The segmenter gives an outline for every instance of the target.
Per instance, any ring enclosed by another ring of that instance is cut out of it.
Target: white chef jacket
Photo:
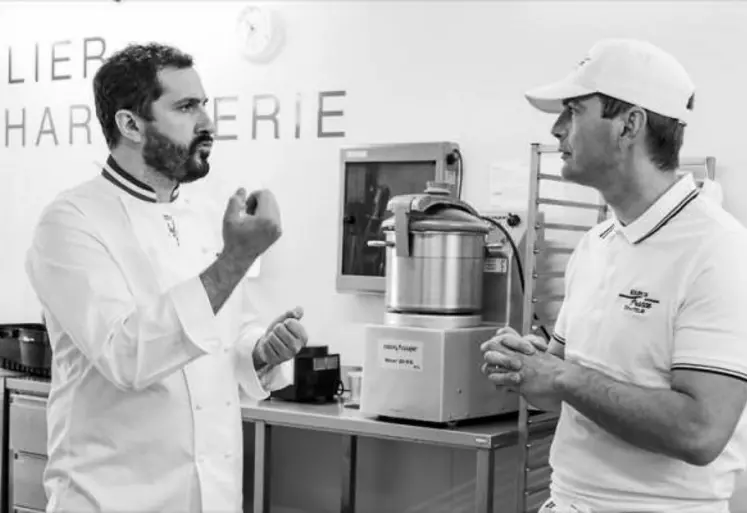
[[[242,467],[243,445],[240,403],[242,396],[258,400],[290,382],[286,364],[257,376],[250,352],[264,331],[249,300],[245,278],[218,313],[214,314],[199,276],[216,258],[222,247],[220,213],[175,190],[170,203],[157,203],[154,190],[128,175],[110,156],[101,175],[58,196],[43,212],[27,256],[26,270],[45,312],[53,353],[51,389],[48,406],[48,464],[43,478],[50,512],[174,512],[234,513],[242,510]]]

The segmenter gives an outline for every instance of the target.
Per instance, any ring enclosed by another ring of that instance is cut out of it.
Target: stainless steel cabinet
[[[46,506],[46,497],[43,487],[43,474],[47,459],[46,452],[47,441],[46,402],[45,397],[23,393],[11,392],[9,398],[9,484],[8,501],[14,513],[43,512]]]
[[[43,474],[46,463],[46,457],[44,456],[17,451],[14,455],[14,459],[11,463],[12,467],[12,482],[11,486],[12,494],[12,502],[15,507],[26,507],[35,510],[44,511],[46,507],[46,496],[43,487]]]

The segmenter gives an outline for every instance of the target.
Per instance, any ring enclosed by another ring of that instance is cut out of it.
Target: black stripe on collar
[[[134,197],[143,201],[155,203],[158,201],[156,193],[154,189],[148,185],[137,179],[127,172],[118,164],[111,154],[107,159],[102,171],[102,176],[110,182]],[[179,185],[177,185],[172,192],[170,200],[173,202],[179,195]]]
[[[646,234],[634,242],[634,244],[639,244],[653,235],[662,228],[698,196],[699,191],[696,189],[692,191],[676,206],[656,225]]]
[[[615,225],[614,226],[614,221],[613,223],[599,234],[599,237],[602,239],[606,238],[613,230]]]

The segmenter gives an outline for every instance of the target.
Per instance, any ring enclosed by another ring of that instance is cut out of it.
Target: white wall
[[[347,144],[453,139],[461,144],[467,164],[463,196],[480,208],[488,206],[488,170],[491,162],[528,161],[529,142],[551,142],[548,130],[553,119],[532,110],[521,97],[524,89],[567,73],[596,39],[609,36],[644,37],[678,54],[698,84],[696,115],[686,136],[685,152],[690,155],[716,155],[728,207],[745,221],[747,206],[738,197],[747,187],[741,137],[744,103],[738,100],[743,89],[742,49],[747,43],[747,6],[733,2],[475,2],[271,2],[281,13],[287,26],[287,45],[270,65],[252,65],[239,57],[231,35],[236,15],[245,3],[157,2],[125,1],[120,4],[101,0],[76,3],[0,3],[0,116],[6,108],[11,122],[17,122],[25,106],[27,121],[26,147],[21,147],[18,130],[5,141],[4,118],[0,118],[0,175],[5,193],[0,204],[0,236],[4,244],[0,256],[0,282],[4,291],[0,309],[0,322],[36,321],[39,309],[22,271],[22,260],[36,216],[54,194],[97,172],[89,162],[107,155],[94,119],[90,146],[79,129],[73,146],[68,142],[68,111],[70,104],[92,104],[90,77],[83,79],[83,37],[105,37],[108,53],[129,41],[157,40],[174,43],[195,55],[209,96],[239,96],[238,103],[226,104],[224,112],[236,114],[237,120],[221,125],[239,139],[219,143],[214,153],[212,175],[198,187],[220,202],[238,185],[272,187],[282,203],[286,234],[264,259],[257,287],[259,306],[268,317],[297,303],[306,307],[306,321],[314,343],[329,344],[350,364],[360,363],[362,323],[379,321],[383,311],[382,298],[337,293],[334,286],[337,239],[339,148]],[[280,100],[280,139],[274,139],[268,126],[261,126],[256,140],[251,140],[251,114],[253,95],[272,94]],[[344,138],[317,138],[315,119],[319,91],[345,90],[345,97],[328,100],[327,108],[344,110],[343,117],[325,121],[326,130],[343,130]],[[51,82],[50,44],[63,39],[72,43],[57,50],[72,61],[58,64],[57,73],[71,72],[72,80]],[[48,135],[34,146],[45,105],[50,107],[60,142],[56,147]],[[294,138],[294,101],[301,95],[301,137]],[[8,84],[8,47],[14,54],[13,75],[27,79],[25,84]],[[40,81],[34,83],[34,42],[40,44]]]
[[[257,288],[258,303],[267,317],[296,304],[303,305],[313,344],[330,344],[346,364],[360,364],[363,323],[380,321],[384,304],[380,297],[339,294],[334,290],[338,205],[338,150],[343,144],[446,140],[459,141],[467,163],[463,197],[479,208],[488,207],[488,170],[492,162],[528,162],[529,142],[552,142],[548,132],[552,119],[532,110],[522,98],[523,90],[569,72],[597,38],[616,36],[644,37],[674,52],[688,68],[698,86],[695,116],[686,136],[686,155],[716,155],[727,208],[747,222],[747,203],[740,200],[747,187],[747,156],[743,150],[744,91],[747,5],[736,2],[539,2],[482,1],[384,2],[269,2],[284,15],[288,37],[284,50],[270,65],[258,66],[241,60],[230,37],[241,2],[148,2],[125,0],[120,4],[101,0],[78,3],[0,2],[0,181],[3,194],[0,203],[0,322],[38,321],[39,309],[23,273],[23,254],[38,212],[56,193],[98,172],[89,162],[107,157],[102,137],[94,123],[92,144],[86,143],[80,130],[73,145],[68,141],[68,109],[71,104],[92,105],[90,76],[83,78],[82,43],[84,37],[104,37],[109,52],[130,40],[171,42],[194,54],[209,96],[239,96],[239,103],[225,106],[238,120],[223,127],[239,135],[238,140],[220,142],[214,151],[212,175],[199,188],[220,203],[234,187],[267,185],[277,193],[283,208],[285,235],[263,261]],[[281,136],[276,141],[266,129],[251,140],[252,97],[258,94],[274,94],[281,102]],[[342,118],[329,120],[328,130],[344,130],[345,138],[316,138],[314,97],[321,91],[345,91],[345,97],[329,103],[328,108],[345,110]],[[71,72],[72,80],[51,82],[50,43],[70,39],[58,54],[72,59],[59,65],[58,73]],[[27,119],[26,147],[21,147],[16,131],[5,144],[5,110],[14,122],[24,107]],[[36,147],[36,131],[48,105],[60,140],[56,147],[48,136]],[[26,77],[26,84],[8,84],[8,47],[13,48],[15,76]],[[294,101],[301,95],[301,137],[294,138]],[[441,491],[460,486],[458,478],[434,479],[433,483]],[[34,44],[40,44],[40,82],[34,82]],[[304,493],[299,487],[279,485],[286,492]]]

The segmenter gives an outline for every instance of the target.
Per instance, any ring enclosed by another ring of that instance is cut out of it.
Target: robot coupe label
[[[498,257],[493,258],[486,258],[484,262],[484,272],[492,273],[505,274],[508,268],[508,262],[506,258]]]
[[[379,347],[379,353],[380,363],[383,368],[397,370],[422,371],[423,361],[423,343],[414,341],[390,340],[381,340]]]

